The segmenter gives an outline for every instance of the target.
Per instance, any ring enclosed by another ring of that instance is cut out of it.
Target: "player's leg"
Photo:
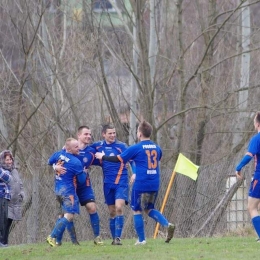
[[[254,228],[258,236],[258,240],[256,241],[260,241],[260,217],[258,211],[258,207],[260,200],[260,184],[258,180],[254,180],[254,178],[251,183],[249,191],[248,204],[248,211],[250,215]]]
[[[161,226],[166,227],[168,228],[167,233],[166,243],[169,243],[170,241],[173,237],[175,228],[174,224],[170,223],[169,222],[163,214],[154,208],[158,192],[147,192],[142,194],[142,205],[144,205],[144,209],[148,216],[152,218],[157,222],[159,222]]]
[[[99,245],[103,245],[103,242],[100,235],[100,220],[99,215],[96,208],[96,202],[91,200],[86,203],[86,210],[88,211],[90,219],[90,221],[94,236],[94,244]]]
[[[116,212],[115,223],[115,237],[120,239],[121,241],[122,230],[123,232],[124,221],[124,217],[123,212],[124,214],[124,208],[128,203],[128,184],[124,185],[120,184],[115,186],[115,208]]]
[[[121,241],[122,229],[123,231],[124,221],[123,208],[125,204],[125,200],[121,199],[116,199],[115,202],[115,209],[116,213],[115,220],[115,238],[119,238]]]
[[[147,213],[149,217],[153,218],[156,222],[158,222],[164,227],[168,226],[169,222],[168,221],[165,217],[164,215],[154,208],[154,206],[157,196],[158,192],[147,192],[142,194],[141,199],[143,207],[144,207],[145,213]]]
[[[69,220],[67,218],[69,217],[68,214],[66,218],[64,213],[64,217],[60,218],[56,223],[51,233],[47,238],[47,243],[49,243],[53,247],[61,244],[62,237],[66,227],[69,222]],[[61,241],[59,242],[56,243],[56,240],[57,238]]]
[[[80,204],[80,205],[85,207],[89,215],[90,221],[94,236],[94,244],[99,245],[103,245],[103,242],[100,236],[100,219],[98,214],[96,205],[95,200],[94,192],[91,186],[81,186],[81,187],[77,189],[77,194],[79,198]]]
[[[146,243],[145,235],[144,224],[142,213],[141,198],[141,192],[134,190],[132,190],[131,199],[131,208],[133,211],[133,217],[134,227],[136,231],[138,237],[138,241],[134,244],[138,245],[142,245]]]
[[[116,215],[115,200],[115,191],[113,185],[106,183],[104,183],[103,188],[104,196],[105,200],[105,204],[107,204],[110,218],[109,219],[109,226],[111,234],[113,241],[112,240],[112,245],[119,245],[120,243],[116,240],[115,231],[115,220]]]
[[[56,195],[56,202],[57,200],[56,208],[58,216],[58,220],[57,218],[55,225],[59,222],[60,219],[64,217],[64,215],[62,211],[62,196],[58,195]],[[60,246],[61,245],[62,237],[56,237],[56,245]],[[55,233],[54,235],[54,228],[52,232],[50,235],[50,237],[54,237]]]
[[[74,221],[72,220],[68,222],[66,227],[70,237],[71,241],[73,245],[79,245],[79,243],[77,239],[76,232],[74,224]]]
[[[66,228],[68,232],[72,242],[75,245],[79,245],[79,244],[76,238],[76,234],[73,220],[69,222],[68,221]],[[58,218],[56,222],[56,225],[60,220],[60,219],[64,217],[64,215],[62,212],[62,205],[63,197],[59,195],[57,195],[56,198],[57,202]],[[56,245],[59,246],[62,244],[62,238],[63,234],[58,234],[56,237]],[[52,233],[51,232],[50,237],[54,237],[54,234]],[[53,233],[55,230],[54,228]]]
[[[69,195],[71,196],[64,196],[62,199],[62,209],[64,213],[64,217],[63,217],[58,221],[57,221],[55,226],[51,233],[52,234],[47,237],[47,242],[52,246],[56,246],[56,238],[62,238],[65,229],[69,223],[73,221],[74,214],[79,214],[79,204],[78,197],[73,195]]]

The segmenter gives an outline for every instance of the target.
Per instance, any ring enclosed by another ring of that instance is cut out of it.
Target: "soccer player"
[[[128,171],[126,165],[119,162],[119,160],[117,164],[107,161],[103,161],[101,164],[102,169],[104,178],[103,181],[104,182],[103,187],[105,202],[107,204],[110,216],[109,223],[110,230],[113,240],[111,245],[122,245],[121,238],[123,228],[124,224],[124,218],[123,211],[124,205],[128,205],[128,195],[129,191],[128,182]],[[105,155],[119,155],[128,148],[126,144],[116,139],[116,131],[114,125],[108,124],[103,126],[102,131],[102,135],[104,140],[96,142],[90,146],[95,149],[96,152],[104,152]]]
[[[91,129],[87,126],[80,126],[78,129],[77,134],[79,146],[79,154],[75,156],[80,160],[83,166],[86,173],[86,182],[77,185],[76,191],[79,198],[80,205],[85,207],[88,213],[89,213],[91,226],[94,234],[94,245],[103,245],[103,242],[100,236],[100,221],[95,201],[95,197],[94,192],[92,187],[88,170],[89,166],[95,162],[96,165],[99,165],[99,161],[94,159],[95,149],[91,148],[89,145],[91,141]],[[60,165],[56,165],[55,168],[56,170],[66,172],[66,167]]]
[[[132,175],[131,180],[133,184],[131,198],[131,206],[133,213],[134,226],[139,239],[134,245],[145,245],[146,243],[142,210],[144,208],[145,213],[163,226],[168,228],[167,238],[165,242],[169,243],[173,237],[175,226],[168,221],[159,211],[154,208],[155,202],[158,194],[160,181],[160,174],[159,163],[162,156],[161,148],[156,144],[150,140],[152,132],[152,127],[147,121],[142,121],[139,126],[137,132],[137,136],[140,141],[139,143],[131,146],[122,153],[115,156],[109,156],[104,153],[96,153],[95,156],[98,159],[102,159],[103,162],[120,162],[124,164],[131,160],[135,161],[136,173]]]
[[[64,216],[57,221],[54,228],[51,233],[47,238],[47,242],[52,246],[57,246],[56,237],[60,239],[59,243],[61,243],[62,236],[66,227],[66,226],[70,225],[70,222],[73,221],[74,214],[79,214],[79,201],[78,197],[76,193],[76,187],[75,182],[79,183],[84,183],[86,180],[86,174],[83,170],[83,167],[79,159],[78,159],[73,155],[78,155],[79,151],[78,141],[73,138],[67,138],[65,145],[65,151],[63,150],[57,152],[52,155],[49,159],[48,164],[51,165],[55,164],[58,160],[66,169],[66,172],[62,174],[56,172],[55,179],[55,192],[57,196],[61,198],[61,204]]]
[[[258,211],[258,206],[260,202],[260,146],[260,112],[257,112],[254,118],[254,126],[257,134],[252,137],[249,143],[247,152],[240,162],[236,167],[236,176],[240,179],[245,178],[241,172],[242,168],[250,162],[252,158],[254,158],[255,164],[255,169],[253,178],[249,189],[248,198],[248,210],[255,230],[258,236],[257,242],[260,242],[260,217]]]

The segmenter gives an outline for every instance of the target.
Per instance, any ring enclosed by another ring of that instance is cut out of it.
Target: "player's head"
[[[87,126],[81,126],[78,128],[77,135],[79,142],[86,144],[89,144],[91,140],[92,136],[90,128]]]
[[[102,135],[105,140],[108,144],[114,143],[116,138],[116,132],[115,127],[111,124],[105,124],[104,126],[103,124],[102,131]]]
[[[66,152],[76,155],[77,154],[79,154],[79,149],[78,140],[77,140],[73,138],[68,138],[65,143],[65,146]]]
[[[254,122],[255,130],[259,131],[260,129],[260,112],[257,112],[254,118]]]
[[[151,124],[144,120],[139,124],[137,132],[137,136],[139,139],[146,138],[150,138],[152,133],[153,129]]]

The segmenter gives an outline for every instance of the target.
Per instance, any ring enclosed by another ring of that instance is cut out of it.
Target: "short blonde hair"
[[[71,145],[72,142],[77,141],[75,138],[69,137],[71,138],[67,138],[65,144],[65,149],[68,150],[70,149]]]

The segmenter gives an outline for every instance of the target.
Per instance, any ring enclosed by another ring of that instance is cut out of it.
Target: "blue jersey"
[[[75,157],[75,155],[65,152],[67,151],[62,150],[61,151],[55,152],[49,159],[48,164],[51,165],[56,164],[60,164],[64,167],[66,168],[66,173],[62,174],[58,172],[56,172],[55,177],[55,193],[58,195],[68,196],[69,195],[76,195],[76,176],[82,173],[83,171],[83,167],[79,159]]]
[[[78,184],[78,188],[80,188],[86,186],[91,186],[90,178],[89,174],[87,170],[90,166],[96,159],[95,158],[95,149],[89,146],[87,146],[83,149],[80,149],[79,153],[80,154],[75,156],[80,160],[87,175],[86,178],[86,183],[80,184]]]
[[[76,155],[77,158],[81,161],[84,168],[85,169],[89,168],[93,163],[96,159],[95,158],[95,151],[96,153],[95,149],[89,146],[87,146],[83,149],[80,149],[79,151],[79,155]]]
[[[136,169],[136,178],[133,186],[133,190],[146,191],[158,191],[160,182],[160,172],[159,163],[162,156],[162,152],[160,147],[156,144],[150,140],[145,140],[131,146],[121,154],[117,156],[119,160],[125,163],[130,160],[134,161]]]
[[[251,139],[248,146],[248,150],[247,155],[248,153],[251,154],[253,157],[254,155],[255,165],[255,169],[254,178],[259,180],[260,178],[260,133],[254,135]]]
[[[102,167],[104,178],[104,183],[117,184],[128,184],[128,171],[126,167],[126,164],[122,163],[115,163],[107,161],[102,161],[100,166]],[[120,154],[127,149],[127,145],[124,143],[117,140],[113,143],[108,145],[104,139],[103,141],[99,141],[92,144],[93,145],[90,146],[94,148],[96,152],[100,152],[104,151],[105,155],[110,156],[115,156]]]

